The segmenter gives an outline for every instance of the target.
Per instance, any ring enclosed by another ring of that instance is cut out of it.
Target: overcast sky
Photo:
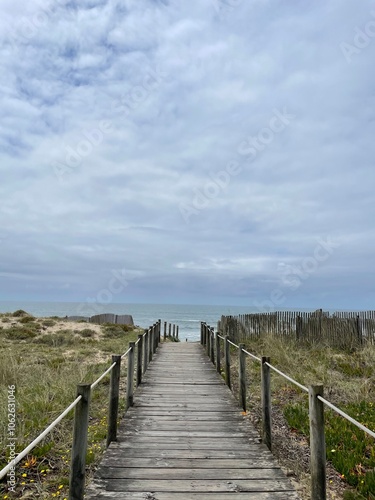
[[[375,1],[343,0],[286,1],[278,0],[37,0],[1,0],[1,30],[0,159],[1,176],[0,299],[129,302],[235,304],[264,309],[291,307],[375,309],[374,233],[375,83]]]

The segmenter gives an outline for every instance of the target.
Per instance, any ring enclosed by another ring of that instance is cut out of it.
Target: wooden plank
[[[175,469],[192,469],[196,468],[205,469],[240,469],[269,468],[278,468],[274,462],[270,453],[265,452],[261,453],[257,449],[251,459],[237,458],[176,458],[163,457],[151,458],[125,458],[122,453],[108,455],[102,462],[103,466],[126,468],[141,468],[145,470],[152,468],[163,468],[167,467]]]
[[[188,481],[193,480],[217,480],[221,481],[238,480],[261,480],[277,478],[284,478],[282,471],[278,468],[266,468],[266,467],[247,469],[229,468],[223,469],[193,468],[189,469],[183,468],[125,468],[121,467],[101,466],[97,477],[104,479],[127,479],[164,480],[169,476],[175,481],[180,480]]]
[[[102,480],[107,490],[115,491],[144,492],[156,492],[160,491],[173,492],[189,492],[202,493],[206,492],[217,493],[224,492],[233,494],[237,492],[258,492],[265,491],[269,492],[278,491],[293,491],[289,481],[285,479],[270,479],[223,481],[215,479],[209,480],[205,479],[201,480],[178,480],[160,479],[154,480],[140,479],[112,479],[108,480]]]
[[[247,492],[245,493],[237,492],[234,497],[233,493],[185,493],[153,492],[120,492],[102,491],[98,494],[95,487],[90,487],[91,497],[97,500],[106,500],[110,499],[117,500],[119,499],[124,500],[298,500],[299,498],[295,492],[289,491],[267,493],[269,492]]]

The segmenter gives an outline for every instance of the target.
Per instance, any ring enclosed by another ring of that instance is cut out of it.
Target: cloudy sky
[[[274,0],[31,0],[2,0],[0,10],[1,81],[0,164],[1,171],[0,300],[24,300],[81,301],[93,296],[99,301],[128,302],[235,304],[253,307],[327,307],[367,309],[375,307],[374,235],[375,79],[375,2],[347,0],[282,1]]]

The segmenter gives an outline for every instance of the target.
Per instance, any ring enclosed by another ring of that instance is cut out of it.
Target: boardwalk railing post
[[[239,344],[239,351],[238,349],[239,357],[239,398],[240,404],[244,411],[246,411],[246,355],[244,351],[245,344]]]
[[[148,330],[149,332],[149,362],[152,361],[153,355],[153,328],[151,327],[150,326]]]
[[[176,325],[176,338],[178,341],[179,337],[179,325]]]
[[[155,355],[157,348],[158,335],[157,328],[157,323],[155,323],[152,328],[153,328],[153,352]]]
[[[121,361],[121,355],[112,355],[112,363],[117,363],[114,367],[111,372],[110,379],[110,391],[109,402],[108,423],[106,444],[107,448],[112,441],[116,441],[117,437],[117,425],[119,402],[120,377]]]
[[[74,423],[73,440],[71,458],[69,496],[69,500],[81,500],[84,498],[85,472],[87,448],[89,413],[91,386],[87,384],[81,384],[77,386],[77,396],[83,396],[75,408]]]
[[[143,373],[146,373],[148,365],[149,355],[149,334],[148,330],[149,329],[145,330],[144,343],[144,350],[143,369]]]
[[[203,322],[201,322],[200,325],[200,342],[202,346],[204,345],[203,332]]]
[[[158,346],[161,341],[161,319],[159,319],[158,322]]]
[[[167,336],[167,323],[168,322],[164,321],[164,341],[166,340]]]
[[[215,364],[215,351],[214,332],[214,328],[211,328],[210,331],[210,358],[212,363]]]
[[[173,338],[175,338],[175,324],[173,324]]]
[[[137,388],[142,382],[142,371],[143,343],[143,335],[139,333],[138,337],[137,358]]]
[[[225,335],[224,346],[225,366],[225,381],[228,387],[231,389],[231,385],[230,364],[230,348],[229,339],[227,335]]]
[[[205,329],[206,343],[206,355],[209,356],[210,356],[210,341],[211,339],[210,330],[208,326],[209,325],[205,325]]]
[[[324,418],[324,405],[318,398],[318,396],[323,396],[323,385],[315,385],[309,387],[309,407],[310,429],[310,459],[311,481],[311,500],[326,500],[326,450],[325,441]]]
[[[216,354],[216,369],[218,373],[221,373],[221,360],[220,343],[220,339],[218,331],[215,336]]]
[[[170,338],[171,336],[171,330],[172,326],[169,322],[168,335]]]
[[[261,363],[261,393],[262,415],[262,439],[270,451],[272,450],[272,434],[271,411],[271,400],[270,377],[270,367],[265,363],[270,363],[270,358],[262,356]]]
[[[126,404],[126,410],[132,406],[133,406],[134,384],[134,358],[135,342],[130,342],[129,345],[130,350],[128,354],[127,378],[127,383]]]

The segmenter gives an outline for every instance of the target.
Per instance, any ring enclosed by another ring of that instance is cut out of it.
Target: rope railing
[[[324,410],[325,405],[360,429],[368,435],[375,438],[375,432],[365,426],[323,397],[323,385],[315,385],[306,387],[271,364],[269,357],[262,356],[261,358],[247,351],[244,344],[237,345],[229,339],[227,335],[223,336],[214,332],[213,328],[202,321],[201,326],[201,343],[217,368],[217,372],[221,373],[221,355],[220,340],[224,341],[225,382],[231,390],[230,359],[230,345],[238,349],[239,363],[239,397],[242,408],[246,411],[246,365],[244,361],[245,354],[261,363],[261,391],[262,413],[262,432],[263,440],[271,451],[272,445],[271,420],[271,401],[270,370],[275,372],[309,395],[310,443],[310,460],[312,495],[312,500],[326,500],[326,454],[325,443]]]
[[[154,325],[146,329],[144,333],[139,335],[137,342],[130,342],[128,350],[123,355],[112,355],[112,365],[97,379],[91,384],[78,384],[77,389],[77,395],[75,400],[42,432],[24,449],[0,471],[0,479],[4,478],[8,473],[16,465],[26,456],[66,417],[71,410],[75,408],[73,439],[71,461],[69,498],[80,500],[84,498],[85,469],[87,447],[82,447],[82,442],[87,442],[89,415],[89,409],[91,392],[109,373],[111,376],[109,402],[109,412],[107,436],[107,446],[116,439],[117,431],[120,368],[122,359],[128,356],[127,375],[126,409],[133,406],[134,380],[134,355],[135,347],[138,346],[137,353],[137,372],[136,376],[137,386],[142,382],[142,375],[146,372],[148,365],[160,342],[161,320],[157,321]]]

